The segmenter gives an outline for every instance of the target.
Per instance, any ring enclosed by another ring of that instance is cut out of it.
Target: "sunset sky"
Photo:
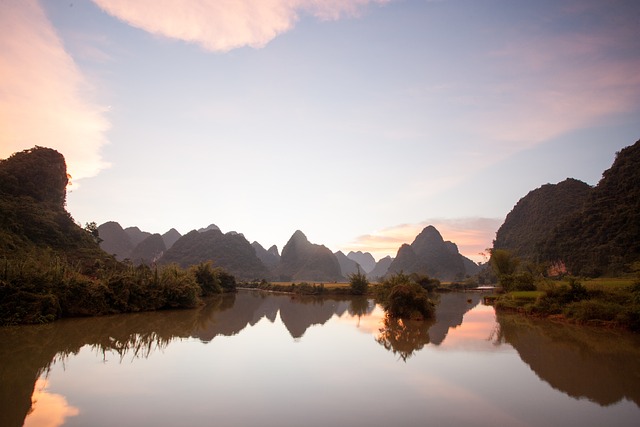
[[[640,139],[640,3],[636,0],[485,0],[137,0],[0,0],[0,159],[36,145],[52,147],[64,154],[73,180],[66,206],[78,223],[117,221],[124,227],[135,225],[146,231],[162,233],[173,227],[182,233],[214,223],[225,232],[235,230],[267,247],[276,244],[280,250],[297,228],[312,241],[336,250],[369,250],[378,258],[395,254],[401,243],[410,243],[421,229],[432,223],[466,255],[480,261],[479,252],[491,245],[497,229],[518,200],[536,187],[574,177],[594,186],[614,160],[616,152]]]

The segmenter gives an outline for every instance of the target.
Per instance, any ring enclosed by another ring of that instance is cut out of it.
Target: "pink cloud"
[[[15,152],[38,145],[58,149],[66,158],[69,172],[75,180],[92,176],[108,166],[100,157],[100,149],[107,141],[105,134],[109,126],[104,108],[91,101],[92,89],[72,59],[66,52],[60,39],[38,3],[34,0],[6,1],[0,3],[0,52],[0,152],[0,157],[4,158]]]
[[[502,223],[504,219],[492,218],[467,218],[447,219],[442,218],[429,220],[416,224],[402,224],[390,227],[357,237],[354,241],[342,247],[342,251],[369,251],[377,260],[387,255],[395,256],[400,246],[405,243],[410,244],[421,231],[428,225],[432,225],[440,232],[444,239],[456,243],[461,254],[475,261],[486,261],[482,255],[487,247],[491,247],[496,232]]]
[[[528,147],[582,127],[600,123],[617,114],[630,112],[640,106],[640,60],[635,56],[629,57],[610,55],[626,48],[633,48],[637,35],[623,28],[592,33],[552,34],[508,41],[503,48],[491,54],[496,66],[500,68],[498,75],[508,69],[509,83],[500,82],[488,85],[482,91],[482,102],[472,120],[482,137],[504,143],[506,150]]]
[[[371,3],[385,3],[390,0],[200,0],[194,0],[187,2],[178,2],[170,0],[138,0],[134,2],[127,0],[92,0],[100,7],[108,13],[130,24],[153,34],[198,44],[208,50],[222,52],[245,46],[257,48],[262,47],[277,36],[293,28],[301,12],[310,14],[320,19],[329,20],[337,19],[343,16],[354,16],[363,7]]]

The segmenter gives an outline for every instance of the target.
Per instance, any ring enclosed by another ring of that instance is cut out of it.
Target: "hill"
[[[344,278],[348,278],[350,275],[358,273],[358,271],[365,273],[364,269],[355,261],[347,257],[342,251],[339,251],[334,254],[339,263],[341,270],[341,274]]]
[[[170,308],[189,308],[197,305],[204,288],[193,273],[173,267],[152,271],[147,267],[130,268],[99,248],[99,231],[95,223],[87,224],[85,230],[77,225],[65,208],[66,190],[68,179],[64,157],[56,151],[48,148],[36,147],[15,154],[0,162],[0,259],[2,263],[0,274],[0,325],[49,322],[62,317],[90,316]],[[210,270],[201,272],[210,278],[222,277],[222,272]]]
[[[170,249],[166,251],[160,260],[162,264],[176,263],[182,267],[187,267],[204,262],[211,261],[215,267],[222,267],[238,278],[249,280],[266,278],[270,275],[267,269],[257,256],[255,250],[242,234],[231,232],[224,234],[219,230],[212,228],[207,231],[191,231],[176,241]]]
[[[629,271],[631,264],[640,261],[640,140],[631,146],[625,148],[618,153],[611,168],[604,172],[600,181],[589,193],[581,208],[568,217],[555,228],[540,252],[541,259],[551,262],[564,264],[571,274],[588,276],[615,275]]]
[[[9,260],[24,260],[25,256],[37,256],[45,252],[55,257],[64,258],[71,262],[92,263],[97,259],[104,260],[109,258],[99,247],[92,235],[77,225],[65,208],[68,179],[64,157],[58,152],[50,148],[36,147],[35,148],[16,153],[7,159],[0,161],[0,257]]]
[[[523,259],[538,262],[540,258],[542,247],[549,239],[553,230],[574,214],[580,211],[591,191],[591,187],[586,183],[573,179],[568,179],[557,184],[546,184],[530,192],[518,202],[506,217],[504,222],[497,232],[493,247],[497,249],[504,249]]]
[[[389,256],[386,256],[378,261],[375,266],[374,269],[367,274],[367,277],[373,280],[377,280],[385,276],[388,271],[390,266],[395,259]]]
[[[163,239],[161,235],[156,233],[157,234],[151,234],[138,244],[131,252],[129,259],[136,265],[143,264],[150,265],[159,260],[166,250],[166,247]]]
[[[275,277],[280,280],[287,281],[336,281],[343,280],[340,265],[334,254],[329,249],[324,246],[310,243],[302,232],[297,230],[283,248],[280,262],[274,272]]]
[[[270,270],[276,267],[280,261],[280,255],[276,246],[274,245],[267,250],[261,245],[255,241],[251,245],[254,249],[257,256],[266,267]]]
[[[362,268],[365,273],[369,273],[376,267],[376,262],[372,255],[368,252],[356,251],[358,252],[350,251],[347,255],[348,258],[358,263]]]
[[[115,256],[117,260],[121,261],[129,257],[134,247],[129,234],[123,229],[119,223],[112,221],[110,221],[98,226],[98,232],[101,240],[100,247],[106,252]]]
[[[161,236],[164,242],[166,249],[169,249],[182,235],[174,228],[172,228]]]
[[[152,233],[141,231],[138,227],[134,226],[130,227],[124,229],[124,232],[128,235],[133,247],[135,247],[151,235]]]
[[[445,242],[441,235],[436,228],[430,225],[424,228],[411,244],[403,244],[398,251],[396,257],[389,267],[388,273],[396,273],[403,272],[407,274],[415,273],[428,275],[430,277],[446,281],[460,280],[475,272],[467,272],[463,256],[459,253],[456,245],[451,242]]]

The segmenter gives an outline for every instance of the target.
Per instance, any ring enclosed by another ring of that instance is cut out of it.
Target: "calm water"
[[[214,426],[573,426],[640,426],[640,340],[638,336],[533,321],[513,316],[495,316],[493,308],[482,305],[479,294],[442,294],[435,323],[385,322],[383,311],[368,300],[303,299],[245,291],[214,300],[199,310],[150,313],[64,321],[42,326],[0,328],[0,426]]]

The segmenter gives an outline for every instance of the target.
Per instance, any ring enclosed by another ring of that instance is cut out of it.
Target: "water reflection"
[[[481,300],[481,293],[451,293],[438,296],[435,319],[426,321],[415,321],[396,319],[385,316],[375,340],[383,347],[397,355],[404,361],[428,344],[439,346],[444,342],[450,330],[462,325],[464,316],[467,312],[478,305]]]
[[[509,343],[515,348],[523,362],[529,365],[536,374],[554,388],[574,398],[586,398],[603,406],[607,406],[627,398],[640,406],[640,371],[638,361],[640,361],[640,337],[626,333],[561,324],[526,318],[518,315],[500,314],[496,317],[500,326],[498,341]]]
[[[380,334],[376,337],[376,341],[386,349],[398,355],[404,362],[417,351],[421,349],[430,342],[429,328],[435,323],[435,320],[427,321],[404,320],[385,316],[383,325],[379,330]]]
[[[473,348],[475,352],[498,348],[506,343],[514,347],[522,360],[532,368],[538,376],[555,388],[574,398],[586,397],[602,406],[627,398],[640,405],[639,339],[618,339],[609,332],[597,333],[590,330],[540,322],[532,322],[521,317],[499,315],[500,333],[496,338],[491,336],[495,321],[492,308],[479,305],[482,295],[473,293],[441,295],[436,311],[436,320],[428,322],[406,322],[384,318],[382,310],[366,298],[350,299],[326,299],[267,294],[256,292],[241,292],[210,299],[206,305],[193,310],[157,312],[60,321],[49,325],[0,328],[0,426],[21,426],[31,410],[30,423],[37,414],[44,414],[49,396],[62,396],[48,393],[44,383],[37,383],[52,366],[78,354],[83,347],[89,346],[106,360],[107,353],[117,354],[121,362],[147,358],[157,351],[167,349],[174,340],[195,339],[207,344],[219,336],[233,336],[265,319],[274,324],[279,318],[293,340],[301,340],[312,325],[323,325],[333,318],[360,326],[360,332],[370,334],[373,346],[388,351],[404,362],[430,347],[444,350]],[[75,408],[58,399],[58,405],[51,405],[51,415],[57,407],[64,418],[75,416]]]
[[[46,379],[38,379],[35,386],[32,398],[32,408],[25,421],[24,427],[56,427],[64,425],[66,418],[79,415],[79,409],[68,404],[64,396],[49,392],[47,388],[48,382]]]

